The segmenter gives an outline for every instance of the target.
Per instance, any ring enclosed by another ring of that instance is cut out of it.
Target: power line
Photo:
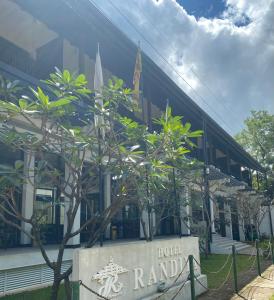
[[[222,116],[213,109],[207,102],[191,85],[182,75],[179,71],[175,69],[173,65],[161,54],[158,50],[136,27],[121,11],[118,7],[117,7],[109,0],[107,1],[112,5],[114,9],[116,9],[119,13],[130,25],[142,38],[155,52],[178,76],[187,84],[196,95],[197,96],[204,102],[227,127],[227,130],[229,133],[230,129],[230,125],[224,121]],[[94,1],[90,0],[88,0],[109,22],[114,26],[115,26],[111,20],[106,16]]]

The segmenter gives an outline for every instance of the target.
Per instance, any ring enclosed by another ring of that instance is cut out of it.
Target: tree
[[[244,149],[257,159],[260,164],[265,168],[265,173],[263,176],[263,181],[258,184],[257,177],[254,173],[252,177],[253,184],[258,190],[265,192],[265,196],[269,199],[267,202],[263,201],[255,202],[261,204],[260,210],[256,207],[255,211],[250,213],[250,209],[246,211],[245,207],[246,201],[239,200],[242,203],[244,215],[248,214],[248,216],[252,215],[253,221],[255,223],[258,233],[259,231],[259,226],[265,213],[265,209],[263,205],[269,205],[273,202],[274,188],[274,139],[274,116],[266,111],[252,111],[250,116],[245,121],[245,128],[240,133],[235,136],[236,140],[242,145]],[[251,201],[249,201],[249,206],[255,208]],[[256,213],[260,213],[260,218]],[[244,220],[247,216],[242,216]],[[270,205],[268,209],[270,210]]]
[[[253,156],[256,158],[265,169],[264,179],[268,176],[268,180],[263,180],[259,186],[257,186],[257,179],[254,173],[253,176],[254,187],[255,186],[262,191],[266,191],[266,195],[270,200],[273,200],[274,188],[274,125],[274,116],[266,111],[252,111],[250,116],[245,121],[245,127],[240,133],[235,136],[236,140]]]
[[[238,142],[253,156],[266,168],[273,171],[274,165],[274,142],[273,144],[274,136],[274,115],[272,115],[266,111],[252,111],[250,116],[245,121],[245,128],[238,134],[235,137]]]
[[[180,167],[179,163],[184,156],[194,145],[191,140],[201,135],[201,131],[191,132],[189,123],[183,125],[180,117],[173,117],[168,106],[164,116],[156,121],[159,132],[149,132],[146,127],[120,114],[121,110],[133,111],[132,91],[125,88],[122,80],[115,78],[101,91],[92,91],[88,88],[85,76],[72,74],[66,70],[62,72],[57,69],[55,73],[51,74],[49,80],[43,82],[43,87],[30,88],[30,92],[18,95],[17,83],[12,83],[2,80],[2,90],[6,92],[0,103],[0,115],[2,122],[0,129],[0,141],[14,149],[22,151],[27,159],[15,161],[14,166],[2,168],[0,180],[0,219],[7,224],[21,231],[37,244],[46,263],[54,274],[51,299],[56,300],[61,282],[65,282],[67,300],[71,298],[69,278],[72,268],[65,271],[61,269],[65,247],[71,239],[87,228],[89,232],[87,247],[93,246],[103,234],[114,215],[127,204],[135,201],[140,209],[146,208],[152,210],[150,205],[159,185],[164,190],[168,190],[170,183],[168,179],[172,168]],[[66,220],[64,234],[58,247],[57,261],[52,261],[47,254],[42,233],[45,211],[58,206],[65,206]],[[56,187],[57,200],[38,210],[34,210],[32,216],[25,216],[21,211],[15,195],[22,192],[23,185],[29,184],[35,192],[42,183]],[[101,187],[102,176],[107,173],[116,177],[116,184],[109,207],[103,207],[99,202],[99,208],[94,211],[94,204],[89,201],[90,190],[94,187]],[[79,208],[84,202],[88,208],[91,216],[82,224],[77,226],[75,222]],[[49,154],[57,156],[61,162],[61,168],[56,167],[49,158]],[[12,96],[7,93],[4,83],[11,88]],[[31,231],[27,230],[25,224],[31,227]],[[94,123],[94,118],[98,118],[99,122]],[[102,101],[98,102],[98,95]]]
[[[144,235],[147,240],[151,240],[156,234],[160,224],[165,218],[173,217],[179,231],[181,219],[179,212],[179,208],[184,204],[178,193],[180,190],[179,185],[185,183],[186,176],[182,177],[181,174],[186,172],[194,167],[193,159],[186,159],[185,154],[189,153],[195,145],[192,140],[202,135],[202,130],[191,131],[190,123],[182,124],[182,117],[177,116],[173,117],[171,112],[171,108],[167,107],[165,112],[160,119],[153,122],[161,128],[161,132],[149,132],[143,125],[139,125],[135,122],[124,119],[127,137],[128,140],[135,140],[137,144],[141,145],[141,149],[143,149],[146,162],[145,164],[136,169],[137,173],[135,186],[136,188],[136,202],[139,209]],[[148,213],[148,221],[147,228],[143,218],[143,212]],[[154,225],[150,224],[152,213],[157,219]]]
[[[239,191],[237,197],[237,211],[242,229],[245,235],[246,240],[250,240],[250,238],[253,242],[255,238],[252,226],[252,223],[255,227],[257,237],[260,237],[261,233],[260,232],[260,226],[267,212],[267,207],[263,206],[264,202],[264,198],[262,195],[254,194],[250,194],[250,192],[245,192]]]

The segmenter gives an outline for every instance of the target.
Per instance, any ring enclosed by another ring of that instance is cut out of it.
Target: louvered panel
[[[41,267],[39,266],[31,266],[29,267],[9,270],[7,271],[6,280],[6,291],[8,291],[24,287],[27,287],[41,284]]]
[[[64,272],[72,265],[72,261],[68,260],[70,261],[64,261],[61,268],[61,271]]]
[[[53,270],[46,265],[43,265],[42,268],[42,283],[45,283],[52,282],[54,277]]]
[[[0,272],[0,293],[4,293],[4,289],[5,279],[5,271],[1,271],[3,272]]]
[[[38,286],[42,284],[51,283],[53,280],[53,271],[46,265],[39,265],[35,266],[31,266],[14,269],[7,270],[3,271],[0,271],[0,293],[5,293],[5,292],[23,288]],[[62,263],[62,272],[66,271],[71,265],[73,261],[69,260]]]

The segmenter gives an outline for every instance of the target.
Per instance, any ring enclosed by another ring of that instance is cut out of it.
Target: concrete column
[[[180,207],[181,223],[181,231],[182,235],[190,235],[190,214],[191,212],[189,202],[190,204],[190,199],[189,188],[185,186],[181,194],[182,198]]]
[[[210,203],[211,219],[211,231],[212,233],[216,233],[214,219],[215,221],[214,207],[214,203],[212,199],[210,197]]]
[[[104,180],[104,207],[106,208],[110,206],[111,204],[111,174],[106,174]],[[106,229],[105,235],[106,239],[110,239],[111,235],[111,231],[110,233],[111,227],[110,229],[111,225],[112,224],[108,224],[107,228]]]
[[[67,212],[68,212],[70,205],[70,204],[74,205],[74,200],[70,200],[69,198],[65,197],[64,202],[65,209],[64,222],[64,234],[66,233],[68,224]],[[72,228],[72,233],[80,228],[80,210],[81,212],[80,205],[82,204],[80,204],[77,211]],[[68,240],[67,245],[69,247],[76,247],[80,245],[80,234],[77,235],[73,237]],[[70,178],[70,172],[68,167],[66,163],[65,165],[65,182],[69,181],[71,186],[73,178]],[[67,189],[67,193],[71,193],[70,186],[67,186],[66,189]],[[70,202],[73,201],[73,203]]]
[[[35,157],[34,153],[24,152],[24,173],[26,177],[28,179],[26,183],[24,183],[22,193],[22,214],[25,218],[29,218],[32,216],[33,212],[33,208],[35,195],[34,184],[34,171],[35,161]],[[31,239],[25,234],[21,231],[20,235],[21,234],[20,238],[21,244],[26,245],[31,244]],[[21,226],[26,232],[31,233],[31,225],[27,223],[23,222],[22,222]]]
[[[233,238],[232,229],[231,211],[230,205],[225,203],[224,206],[225,215],[226,227],[226,237]]]

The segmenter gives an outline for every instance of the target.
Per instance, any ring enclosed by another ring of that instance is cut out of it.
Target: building
[[[18,79],[25,85],[38,85],[40,79],[45,79],[56,67],[85,74],[92,83],[97,45],[99,41],[105,81],[113,75],[124,79],[127,85],[131,87],[137,46],[96,9],[89,1],[81,1],[71,0],[67,1],[27,0],[2,0],[0,4],[0,74],[12,80]],[[237,191],[247,194],[252,192],[252,172],[264,173],[264,169],[227,133],[193,101],[147,56],[143,53],[143,87],[145,119],[148,125],[152,126],[152,119],[159,116],[165,108],[167,99],[175,112],[191,123],[193,129],[204,129],[205,133],[204,138],[199,140],[197,149],[191,155],[205,163],[205,176],[209,183],[209,191],[206,196],[212,222],[211,231],[235,240],[244,240],[246,225],[239,218],[237,203]],[[32,211],[42,209],[47,201],[54,201],[56,191],[54,186],[42,186],[34,191],[31,186],[26,185],[18,199],[24,214],[31,215]],[[137,211],[132,207],[126,207],[112,224],[118,228],[117,239],[143,238]],[[63,235],[65,218],[64,207],[49,209],[44,219],[44,236],[47,244],[57,244]],[[31,241],[19,231],[0,222],[0,248],[20,247],[30,245]],[[203,204],[187,208],[186,215],[195,216],[195,224],[182,227],[182,235],[198,234],[204,226],[206,219],[203,213]],[[20,152],[12,153],[1,144],[0,149],[0,165],[12,164],[19,158],[28,159]],[[162,224],[159,235],[176,235],[173,219],[169,219]],[[194,186],[185,188],[183,197],[203,199],[204,195]],[[111,199],[111,181],[109,177],[105,184],[105,204]],[[71,246],[76,246],[85,241],[85,232],[71,240]],[[88,217],[86,208],[82,206],[78,217],[79,224]],[[48,157],[53,164],[59,165],[58,157]],[[99,191],[95,190],[91,196],[99,202]],[[215,199],[209,199],[212,195],[210,189],[216,187]],[[110,229],[104,238],[110,239]]]

